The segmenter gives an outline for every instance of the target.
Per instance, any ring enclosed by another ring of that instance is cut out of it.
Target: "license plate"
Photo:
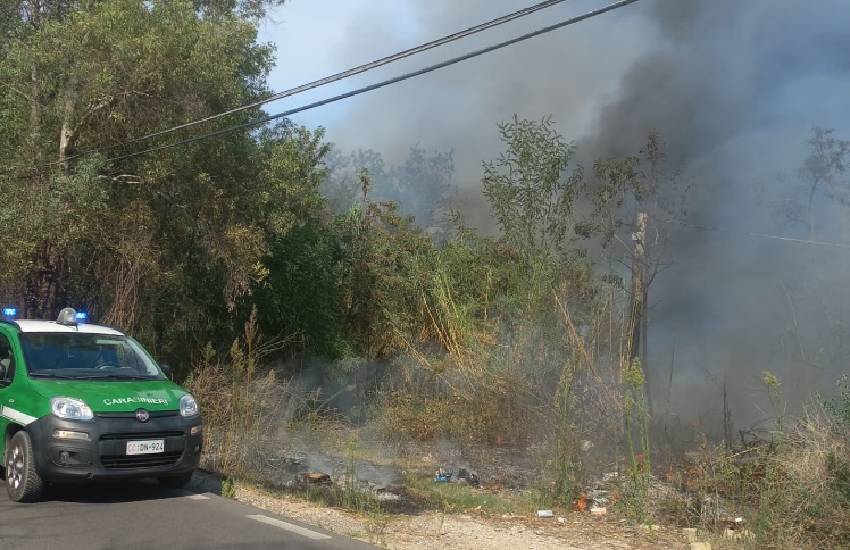
[[[165,440],[148,440],[146,441],[128,441],[126,445],[126,455],[133,455],[148,454],[161,453],[165,451]]]

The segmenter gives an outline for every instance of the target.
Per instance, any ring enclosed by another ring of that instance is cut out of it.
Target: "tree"
[[[213,19],[201,18],[190,1],[154,2],[119,0],[111,2],[69,3],[61,17],[54,17],[12,43],[0,64],[0,77],[16,89],[28,85],[34,73],[38,79],[38,96],[33,102],[41,128],[29,133],[33,117],[19,116],[31,106],[25,95],[10,92],[0,99],[9,140],[0,152],[4,166],[20,165],[19,153],[36,134],[33,159],[55,160],[57,164],[47,168],[38,166],[28,169],[26,187],[8,179],[4,191],[19,202],[8,205],[14,208],[28,202],[35,214],[32,228],[14,238],[28,243],[29,255],[9,263],[20,265],[31,264],[24,298],[30,315],[48,316],[68,294],[69,255],[65,227],[52,221],[67,219],[74,202],[68,200],[63,180],[96,176],[85,184],[104,193],[111,215],[108,220],[88,220],[99,225],[122,217],[120,212],[139,211],[140,200],[150,211],[151,231],[185,231],[182,213],[191,212],[194,230],[201,229],[205,205],[191,200],[205,196],[204,187],[221,199],[238,196],[239,181],[250,175],[233,160],[252,146],[250,137],[238,134],[224,140],[117,163],[102,163],[96,172],[79,170],[68,161],[78,151],[97,148],[115,154],[114,144],[166,126],[260,97],[265,92],[264,77],[271,61],[269,47],[255,44],[256,28],[248,21],[236,17]],[[213,247],[234,232],[218,228],[200,241]],[[236,218],[218,219],[220,223],[238,225]],[[178,219],[181,227],[163,227]]]
[[[417,269],[420,263],[426,261],[432,248],[432,240],[416,226],[411,217],[400,215],[396,203],[372,202],[366,193],[365,204],[353,206],[347,213],[338,217],[336,223],[343,254],[340,276],[344,314],[352,350],[368,358],[387,357],[405,346],[398,335],[409,337],[419,322],[419,306],[422,272]]]
[[[263,261],[275,239],[280,238],[322,204],[317,192],[325,150],[321,133],[285,125],[257,134],[242,132],[134,158],[109,160],[154,143],[147,141],[125,149],[116,145],[158,130],[267,96],[266,77],[272,61],[271,46],[257,43],[257,11],[265,2],[215,2],[126,0],[11,3],[7,0],[0,5],[18,15],[14,25],[4,25],[0,59],[0,163],[1,220],[5,221],[0,240],[0,291],[32,317],[51,317],[62,304],[87,306],[99,319],[133,331],[159,351],[188,355],[193,347],[232,334],[235,307],[268,273]],[[250,120],[261,114],[257,110],[238,113],[203,130]]]
[[[808,230],[808,236],[811,240],[816,238],[814,203],[819,192],[825,192],[828,197],[845,206],[850,206],[850,181],[841,180],[840,176],[844,174],[850,164],[850,141],[834,138],[834,130],[814,126],[809,141],[809,154],[806,158],[799,172],[800,179],[807,188],[807,196],[805,204],[805,220]]]
[[[530,252],[548,249],[556,250],[566,244],[573,224],[573,204],[577,189],[577,182],[581,175],[580,170],[568,178],[566,171],[575,151],[555,129],[554,123],[547,117],[538,122],[515,118],[511,122],[500,124],[499,131],[506,148],[496,161],[484,163],[483,193],[489,200],[505,239],[519,249]]]

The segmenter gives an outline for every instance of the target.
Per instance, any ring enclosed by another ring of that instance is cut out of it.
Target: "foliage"
[[[321,130],[313,132],[286,123],[254,136],[243,133],[124,160],[105,159],[133,150],[115,149],[115,144],[238,104],[253,101],[268,93],[264,80],[271,63],[271,48],[256,42],[256,15],[265,2],[119,1],[44,3],[37,17],[20,11],[25,31],[10,34],[0,61],[0,117],[5,131],[0,139],[0,163],[11,170],[0,175],[0,217],[4,222],[0,292],[6,301],[20,304],[28,316],[52,317],[58,308],[69,303],[87,307],[95,317],[134,332],[159,355],[168,356],[186,374],[186,365],[207,341],[230,341],[243,317],[234,308],[269,272],[263,263],[273,244],[324,207],[317,188],[323,176],[322,159],[327,150]],[[95,148],[106,153],[45,166],[50,162]],[[246,120],[256,114],[247,112],[228,118],[227,124]]]
[[[225,498],[234,499],[236,496],[235,484],[232,477],[226,477],[222,480],[221,491],[221,496]]]
[[[342,249],[333,232],[318,220],[295,228],[273,242],[268,256],[263,263],[269,274],[250,299],[263,305],[259,310],[261,326],[265,332],[299,335],[302,347],[322,356],[333,358],[343,355],[347,352],[345,337],[344,312],[341,306],[341,294],[343,290],[339,284],[339,273],[342,267]]]
[[[809,141],[809,154],[806,158],[799,173],[800,180],[807,189],[807,202],[801,208],[805,208],[805,217],[804,221],[809,228],[810,236],[814,237],[815,225],[813,207],[813,203],[819,193],[824,193],[830,198],[846,206],[850,204],[850,186],[843,176],[850,161],[850,141],[836,138],[832,129],[813,127]]]
[[[569,235],[576,184],[573,179],[565,177],[565,172],[575,150],[557,132],[551,119],[545,118],[539,122],[528,121],[515,116],[511,122],[500,124],[499,130],[506,149],[495,162],[484,163],[483,194],[489,199],[506,241],[519,250],[532,251],[561,247]]]
[[[680,480],[687,498],[668,498],[662,511],[674,513],[685,526],[701,525],[707,529],[722,532],[735,516],[743,516],[747,528],[754,534],[756,547],[774,548],[797,547],[844,548],[850,540],[850,502],[848,498],[848,474],[850,467],[848,460],[847,428],[818,404],[813,404],[796,423],[784,426],[772,433],[770,440],[754,442],[742,448],[730,449],[705,442],[699,451],[690,453]]]
[[[826,409],[832,416],[837,424],[850,428],[850,377],[845,375],[840,378],[837,385],[839,395],[825,404]]]
[[[628,479],[625,485],[623,503],[635,522],[643,522],[647,516],[648,492],[651,470],[650,420],[645,397],[645,375],[639,359],[634,359],[623,374],[626,390],[624,413],[626,446],[628,465]]]

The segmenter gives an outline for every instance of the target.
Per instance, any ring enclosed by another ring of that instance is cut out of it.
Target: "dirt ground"
[[[414,515],[388,516],[361,516],[337,509],[326,508],[306,500],[274,494],[254,487],[236,484],[235,498],[246,503],[342,534],[363,540],[393,550],[469,549],[482,550],[550,550],[685,549],[690,546],[679,529],[660,526],[652,528],[634,528],[610,519],[577,512],[568,514],[562,524],[557,517],[544,519],[514,516],[489,517],[472,515],[450,515],[430,512]]]

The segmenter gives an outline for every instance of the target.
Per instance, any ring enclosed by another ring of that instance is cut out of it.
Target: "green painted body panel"
[[[38,380],[30,380],[30,387],[43,397],[42,401],[47,402],[53,397],[71,397],[82,400],[90,406],[94,413],[131,412],[141,408],[151,411],[173,411],[179,409],[179,400],[186,392],[179,386],[169,381],[106,381]],[[48,414],[49,409],[41,413]]]
[[[180,398],[187,393],[182,387],[167,380],[133,381],[72,380],[38,379],[31,378],[27,375],[24,357],[18,331],[13,325],[0,323],[0,333],[7,337],[12,347],[15,361],[15,373],[12,383],[6,387],[0,386],[0,408],[5,407],[13,410],[12,416],[22,414],[35,420],[51,413],[50,398],[55,397],[69,397],[83,401],[96,413],[132,412],[141,408],[150,411],[178,411]],[[0,458],[5,454],[5,434],[8,426],[16,422],[7,415],[0,414]]]

